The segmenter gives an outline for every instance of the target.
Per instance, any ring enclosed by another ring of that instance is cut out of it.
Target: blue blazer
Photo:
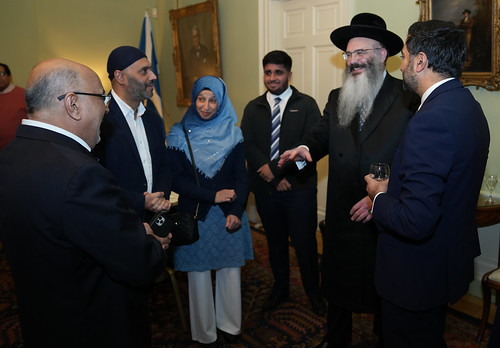
[[[391,174],[387,194],[380,194],[375,201],[373,217],[380,231],[378,243],[375,279],[377,291],[383,298],[396,305],[411,310],[425,310],[457,301],[468,291],[468,286],[474,275],[473,261],[480,253],[475,215],[478,198],[488,154],[490,136],[486,119],[480,106],[468,89],[464,88],[458,79],[454,79],[443,84],[433,91],[409,123],[393,160]]]
[[[116,101],[112,99],[109,106],[109,111],[105,117],[101,126],[101,140],[93,151],[103,166],[107,168],[115,177],[120,185],[126,192],[129,204],[138,214],[144,217],[144,205],[145,201],[143,193],[147,190],[147,183],[140,157],[135,141],[125,118]],[[141,116],[145,129],[152,161],[153,175],[153,192],[161,191],[165,193],[165,197],[169,198],[172,176],[166,162],[165,131],[163,120],[156,112],[147,108],[145,113]]]

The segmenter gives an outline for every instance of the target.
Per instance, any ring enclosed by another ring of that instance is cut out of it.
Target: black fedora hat
[[[369,38],[378,41],[387,49],[389,56],[392,56],[400,52],[404,45],[402,39],[394,33],[387,30],[385,21],[381,17],[371,13],[360,13],[353,17],[349,26],[340,27],[331,33],[330,38],[334,45],[343,51],[345,51],[349,40],[356,37],[360,37]]]

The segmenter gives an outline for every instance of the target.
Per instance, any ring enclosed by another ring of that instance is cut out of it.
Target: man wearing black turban
[[[132,46],[120,46],[110,53],[107,63],[107,72],[112,85],[111,96],[108,113],[104,118],[101,128],[101,141],[94,152],[104,166],[113,173],[121,187],[125,190],[130,206],[142,217],[144,221],[148,221],[154,212],[170,210],[170,203],[167,199],[170,193],[171,174],[166,165],[165,131],[163,120],[154,110],[145,107],[143,103],[144,99],[152,97],[156,77],[152,70],[152,66],[144,52]]]

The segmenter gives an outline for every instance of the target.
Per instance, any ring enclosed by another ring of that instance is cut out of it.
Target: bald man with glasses
[[[170,238],[157,238],[152,231],[128,205],[124,194],[109,171],[102,167],[89,152],[100,140],[99,127],[108,107],[104,104],[108,98],[96,73],[86,66],[65,59],[51,59],[35,66],[28,80],[26,92],[29,119],[23,121],[14,139],[0,153],[0,200],[5,203],[0,211],[0,236],[14,279],[23,337],[24,347],[51,348],[106,348],[110,347],[151,348],[151,331],[148,310],[147,291],[164,267],[164,251],[170,243]]]

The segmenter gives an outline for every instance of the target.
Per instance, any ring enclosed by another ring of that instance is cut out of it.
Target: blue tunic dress
[[[242,267],[247,259],[253,259],[252,241],[247,217],[244,212],[242,218],[242,227],[237,231],[233,233],[227,232],[225,226],[225,217],[221,209],[217,206],[213,206],[209,211],[206,217],[205,221],[198,221],[200,237],[198,241],[190,245],[180,246],[176,248],[174,255],[174,264],[176,270],[185,271],[197,271],[216,270],[229,267]]]
[[[227,95],[226,85],[220,78],[213,76],[205,76],[198,79],[193,86],[191,104],[181,122],[173,125],[167,138],[167,161],[174,172],[173,191],[179,194],[178,210],[182,212],[195,212],[199,203],[198,215],[200,239],[191,245],[178,247],[174,254],[174,269],[184,271],[203,271],[242,266],[246,259],[253,259],[253,253],[251,237],[248,220],[245,214],[245,207],[248,194],[248,180],[245,164],[242,131],[234,125],[237,121],[237,115]],[[197,111],[197,98],[203,90],[212,91],[217,101],[217,111],[209,118],[202,118]],[[216,204],[215,201],[217,192],[224,189],[234,190],[236,196],[232,202]],[[226,218],[229,214],[238,217],[242,223],[241,228],[233,233],[229,233],[225,228]],[[190,161],[194,156],[194,164]]]
[[[193,244],[176,247],[174,254],[174,269],[181,271],[199,271],[216,270],[229,267],[240,267],[244,265],[246,260],[253,259],[253,251],[251,235],[248,220],[244,210],[248,192],[248,183],[244,160],[243,147],[241,143],[236,145],[226,158],[220,170],[211,179],[197,171],[200,183],[200,187],[195,186],[194,171],[191,163],[187,158],[184,152],[173,148],[168,148],[168,159],[175,168],[173,191],[180,193],[178,211],[195,212],[197,202],[200,202],[198,223],[200,239]],[[237,195],[236,200],[231,203],[215,204],[215,193],[222,189],[234,189]],[[241,219],[242,225],[240,229],[233,233],[229,233],[225,227],[226,217],[229,213]]]

